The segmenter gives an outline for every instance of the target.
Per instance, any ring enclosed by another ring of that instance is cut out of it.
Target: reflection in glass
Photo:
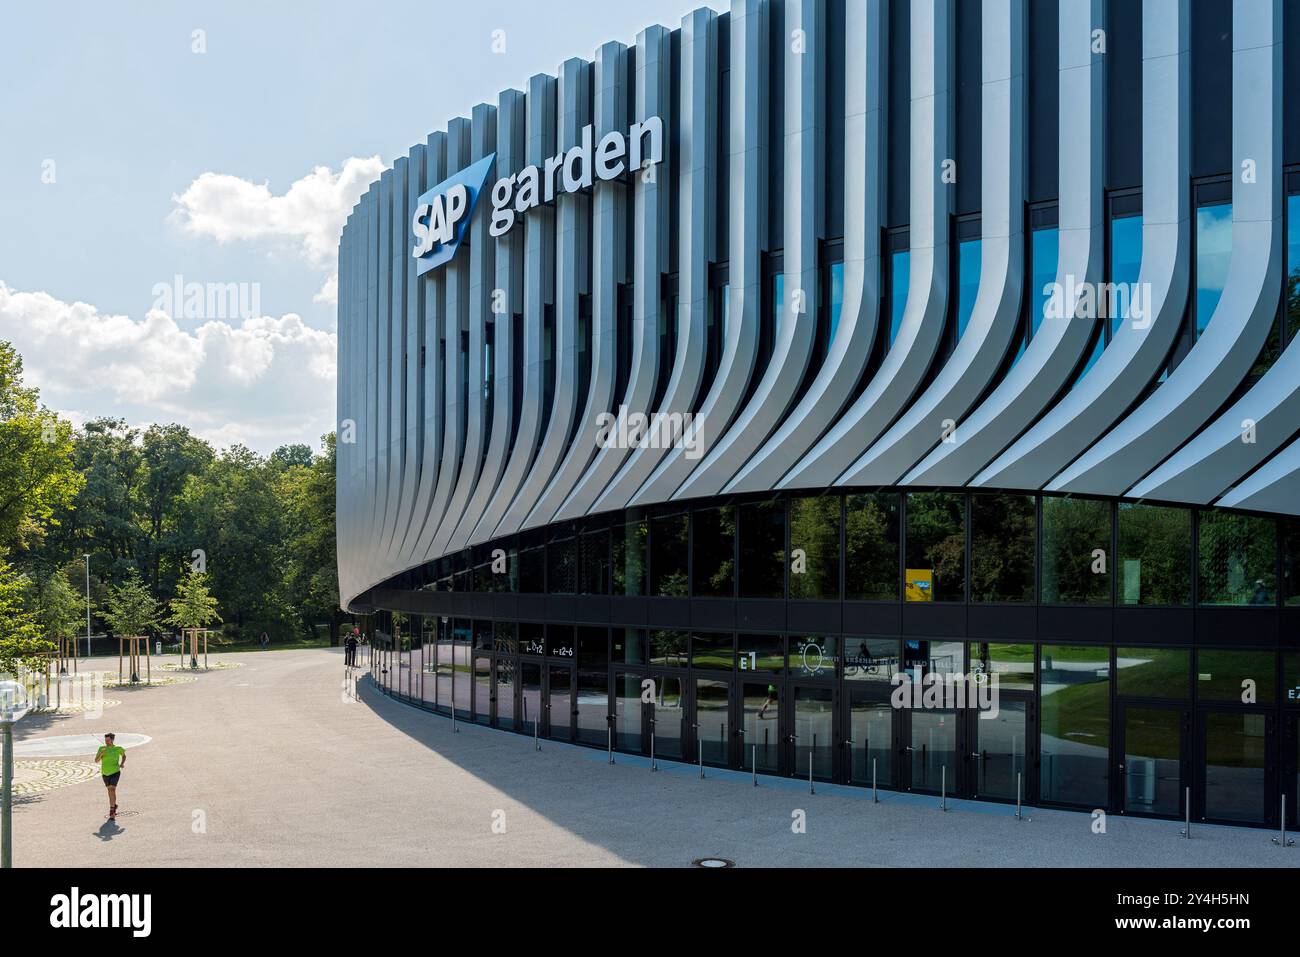
[[[956,787],[956,712],[948,709],[915,709],[910,712],[911,734],[910,749],[912,790],[938,792],[945,787],[950,795]]]
[[[727,728],[729,708],[729,682],[711,679],[695,678],[695,717],[697,740],[702,748],[702,757],[705,764],[724,765],[729,764]]]
[[[572,711],[573,671],[566,667],[549,667],[548,674],[546,728],[549,738],[560,740],[571,740],[573,716]]]
[[[897,601],[899,596],[899,496],[895,493],[868,493],[848,496],[846,500],[845,521],[846,558],[845,571],[846,598],[853,600]]]
[[[663,667],[686,667],[688,650],[689,632],[667,629],[657,629],[650,632],[650,660],[652,664]]]
[[[1183,788],[1181,778],[1181,712],[1172,708],[1128,706],[1124,709],[1123,779],[1124,808],[1127,812],[1177,816],[1182,808]]]
[[[900,670],[899,643],[898,639],[875,639],[848,637],[844,639],[844,676],[845,680],[889,684],[893,675]]]
[[[646,634],[644,630],[633,628],[614,628],[613,633],[613,662],[621,664],[642,664],[646,662]]]
[[[784,673],[785,667],[784,638],[780,635],[742,634],[738,636],[737,655],[737,665],[741,672],[766,672],[776,674]]]
[[[1275,699],[1274,687],[1276,662],[1276,652],[1267,651],[1202,649],[1197,652],[1197,697],[1203,701],[1219,701],[1242,704],[1271,705]]]
[[[676,760],[684,759],[685,687],[683,678],[669,675],[661,675],[656,678],[652,730],[655,736],[654,753],[657,757]]]
[[[642,517],[632,521],[615,525],[611,528],[612,544],[612,585],[614,595],[639,596],[645,594],[645,576],[648,530],[647,523]]]
[[[520,666],[520,719],[518,723],[518,731],[531,735],[536,732],[542,709],[541,683],[542,675],[541,665],[523,661]]]
[[[814,778],[830,778],[833,771],[833,690],[829,688],[813,688],[796,686],[794,690],[795,748],[795,762],[794,773],[802,777],[808,774],[810,767]]]
[[[838,327],[843,307],[844,265],[841,261],[830,265],[829,269],[830,279],[828,310],[829,323],[828,328],[828,334],[825,345],[828,352],[830,342],[834,340]]]
[[[893,784],[893,710],[887,698],[881,698],[875,689],[862,686],[852,686],[848,692],[850,723],[850,779],[852,783],[871,785],[874,775],[877,787],[887,787]]]
[[[693,557],[693,594],[698,597],[723,597],[730,598],[734,596],[734,562],[736,542],[736,523],[734,506],[727,506],[694,510],[692,515],[693,527],[692,541]]]
[[[1264,823],[1266,758],[1267,752],[1266,715],[1254,713],[1208,712],[1205,717],[1205,765],[1204,772],[1205,817],[1211,820],[1256,823]]]
[[[1036,335],[1043,321],[1045,309],[1051,297],[1052,287],[1056,280],[1059,249],[1058,229],[1053,226],[1033,230],[1031,234],[1030,324],[1029,339]],[[1022,340],[1017,355],[1017,359],[1023,354],[1028,344]]]
[[[752,770],[756,764],[758,771],[764,773],[776,773],[779,769],[779,745],[780,737],[778,727],[780,711],[779,690],[776,684],[757,682],[745,682],[742,686],[744,716],[742,741],[743,745],[742,764],[745,768]]]
[[[1221,297],[1226,281],[1231,251],[1232,204],[1228,202],[1199,207],[1196,211],[1196,255],[1195,259],[1196,287],[1195,300],[1196,336],[1199,340],[1211,319]]]
[[[651,581],[651,595],[663,597],[684,597],[688,595],[687,568],[688,544],[688,514],[682,513],[672,515],[658,516],[652,520],[650,541],[651,555],[650,567]]]
[[[909,252],[905,250],[893,252],[891,257],[890,296],[889,316],[890,322],[888,344],[891,348],[897,337],[905,311],[910,274]]]
[[[793,675],[803,678],[821,678],[832,679],[837,676],[837,666],[839,655],[839,635],[822,635],[820,636],[790,636],[789,643],[790,669]]]
[[[973,755],[976,772],[974,791],[978,797],[1012,800],[1023,796],[1026,752],[1027,703],[1022,700],[1003,700],[999,701],[997,710],[979,711],[974,724],[977,743]]]
[[[958,291],[956,313],[956,334],[958,341],[964,333],[972,313],[979,286],[981,262],[981,239],[971,239],[960,242],[958,248]]]
[[[490,657],[475,657],[474,666],[474,697],[473,716],[475,723],[486,724],[491,724],[492,692],[492,662]]]
[[[1033,495],[985,494],[971,494],[971,600],[975,602],[1030,602],[1034,601],[1036,503]]]
[[[740,598],[784,598],[785,544],[785,501],[775,501],[748,504],[740,506],[739,544],[740,548]]]
[[[1188,605],[1191,601],[1191,569],[1192,535],[1191,512],[1186,509],[1120,502],[1118,513],[1119,601],[1124,604],[1171,605]]]
[[[1042,603],[1047,604],[1110,604],[1110,568],[1109,559],[1111,531],[1110,504],[1104,501],[1076,498],[1043,497],[1042,502]]]
[[[911,602],[958,602],[965,600],[965,538],[964,495],[946,492],[917,492],[907,494],[905,600]]]
[[[603,746],[607,744],[608,728],[608,694],[606,684],[607,680],[605,673],[580,673],[578,677],[576,706],[577,740],[585,743]]]
[[[580,549],[579,592],[586,595],[604,595],[609,593],[611,579],[610,556],[610,533],[608,528],[602,528],[597,530],[585,532],[579,537]]]
[[[1249,515],[1215,511],[1206,511],[1199,514],[1199,604],[1270,606],[1276,602],[1276,522],[1272,519]]]
[[[796,497],[789,501],[791,560],[790,599],[839,599],[840,514],[841,500],[838,496],[825,495],[816,497]]]
[[[1121,647],[1116,649],[1116,694],[1122,696],[1185,699],[1189,696],[1191,660],[1190,650],[1170,648]]]
[[[1080,646],[1042,645],[1041,662],[1040,795],[1049,802],[1105,807],[1107,803],[1109,768],[1110,696],[1109,653],[1107,649]]]
[[[643,749],[642,696],[642,676],[633,674],[617,673],[614,678],[615,747],[620,750],[635,753],[641,753]]]
[[[712,670],[732,670],[734,659],[733,636],[729,633],[694,633],[691,638],[691,663],[694,668]]]
[[[1034,691],[1035,647],[1031,644],[993,643],[969,643],[970,662],[969,670],[972,675],[983,675],[996,676],[999,690]]]
[[[1280,528],[1282,541],[1283,603],[1287,605],[1300,605],[1300,519],[1291,517],[1280,520]]]
[[[496,666],[497,728],[515,731],[515,663],[513,659],[505,657],[497,657]]]

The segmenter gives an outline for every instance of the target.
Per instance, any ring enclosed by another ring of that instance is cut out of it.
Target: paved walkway
[[[1269,831],[1198,826],[1191,841],[1179,837],[1179,823],[1110,818],[1106,835],[1095,835],[1086,814],[1032,810],[1018,823],[1007,806],[952,801],[944,814],[934,798],[881,792],[881,804],[871,804],[869,791],[820,784],[812,796],[803,782],[760,778],[761,787],[751,788],[748,776],[710,770],[702,782],[695,768],[664,764],[652,775],[643,760],[621,755],[611,768],[603,752],[545,742],[539,754],[529,738],[461,724],[454,735],[450,721],[364,691],[361,704],[344,696],[341,650],[309,650],[231,655],[246,667],[209,671],[190,684],[115,690],[123,702],[92,721],[75,714],[28,716],[17,727],[24,749],[45,737],[115,732],[148,735],[151,741],[131,749],[119,791],[120,820],[108,826],[104,788],[63,768],[67,785],[24,795],[15,803],[15,864],[22,866],[636,865],[687,866],[694,857],[721,856],[744,866],[961,866],[965,865],[1196,866],[1300,865],[1300,848],[1273,847]],[[801,812],[807,831],[793,833]]]

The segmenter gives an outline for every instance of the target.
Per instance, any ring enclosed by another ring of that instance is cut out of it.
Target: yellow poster
[[[910,569],[906,569],[905,587],[905,600],[909,602],[933,602],[933,571],[929,569]]]

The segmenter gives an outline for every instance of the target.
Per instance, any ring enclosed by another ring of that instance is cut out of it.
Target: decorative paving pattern
[[[89,711],[114,707],[121,704],[121,699],[103,699],[102,701],[91,704],[81,703],[65,702],[57,706],[52,705],[42,708],[32,708],[30,713],[53,714],[77,714]]]
[[[133,684],[128,678],[119,679],[114,673],[111,677],[106,676],[103,681],[104,687],[108,688],[129,687],[159,687],[194,682],[199,680],[194,676],[173,675],[147,679],[142,677],[139,681]]]
[[[90,762],[62,759],[28,759],[15,761],[15,774],[13,793],[17,796],[30,796],[48,792],[94,778],[98,772],[97,766]]]
[[[193,671],[199,673],[206,671],[213,671],[220,670],[235,669],[244,667],[244,662],[219,662],[213,663],[205,667],[201,665],[198,669],[192,669],[187,665],[181,665],[175,662],[171,662],[159,666],[160,670],[173,671]]]

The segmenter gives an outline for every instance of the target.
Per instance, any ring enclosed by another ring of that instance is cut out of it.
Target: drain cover
[[[730,868],[735,866],[735,862],[728,859],[714,857],[706,857],[693,860],[692,866],[703,868]]]

